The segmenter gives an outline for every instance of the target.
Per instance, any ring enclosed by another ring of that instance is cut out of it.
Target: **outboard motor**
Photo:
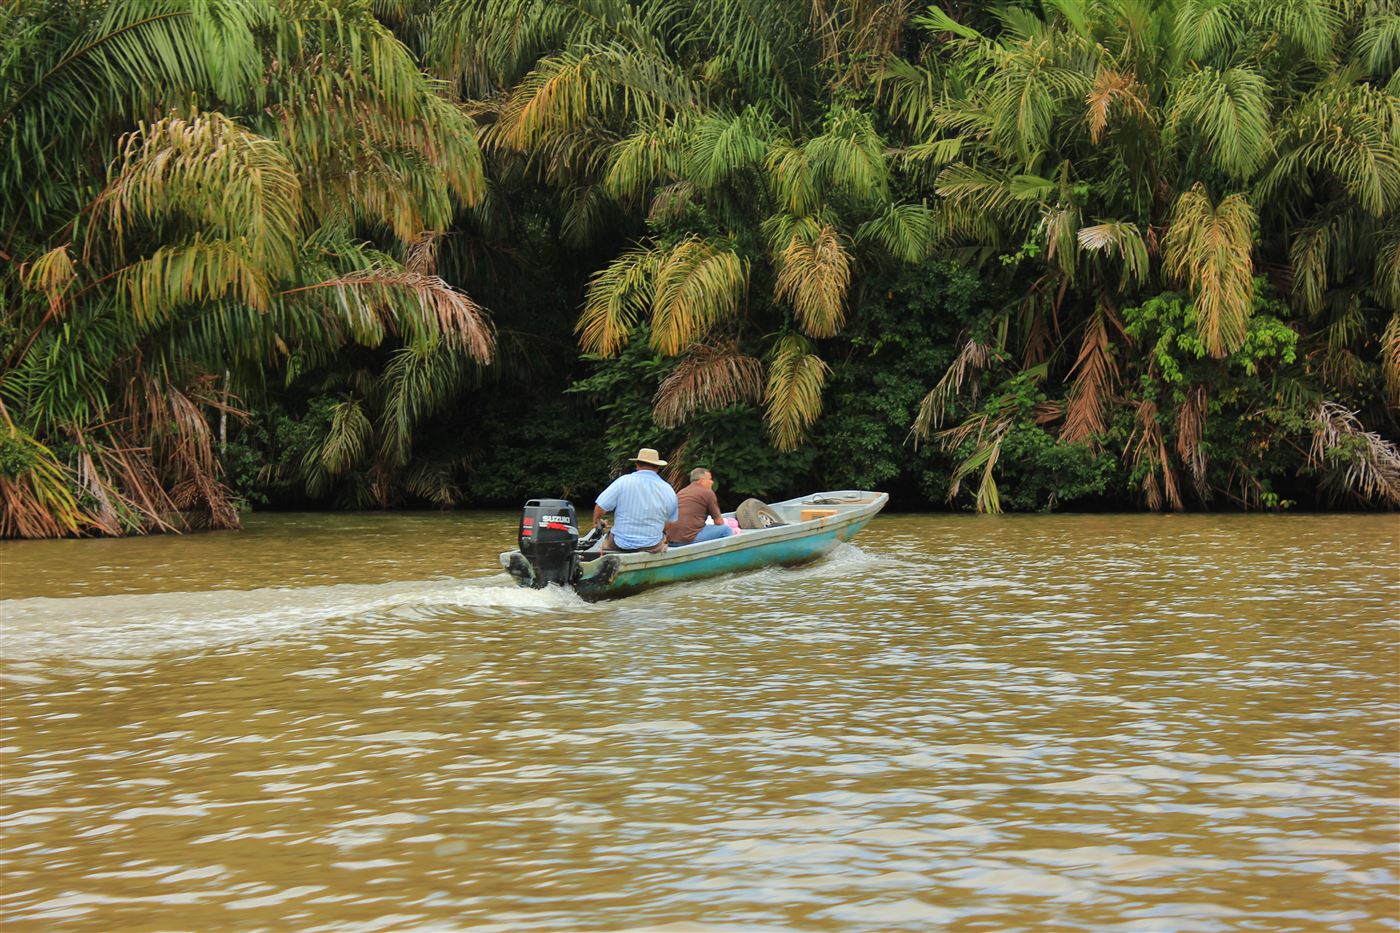
[[[526,502],[522,512],[518,537],[520,554],[528,561],[532,571],[530,585],[541,589],[549,583],[571,584],[577,571],[576,551],[579,541],[579,537],[574,506],[565,499],[532,499]]]

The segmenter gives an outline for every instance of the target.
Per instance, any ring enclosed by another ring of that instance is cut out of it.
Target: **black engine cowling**
[[[530,583],[534,588],[542,588],[550,583],[571,584],[577,572],[576,551],[579,541],[579,537],[574,506],[565,499],[530,499],[525,505],[522,512],[518,537],[520,554],[529,562],[532,571]]]

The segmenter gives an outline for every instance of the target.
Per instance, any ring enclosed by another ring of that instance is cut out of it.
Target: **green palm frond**
[[[243,241],[237,251],[261,266],[264,273],[284,274],[290,270],[300,232],[301,191],[297,176],[280,148],[272,141],[241,128],[221,114],[202,114],[188,120],[174,116],[142,127],[127,137],[119,169],[93,205],[94,223],[88,225],[86,252],[102,249],[109,235],[120,248],[134,225],[146,229],[184,216],[197,224],[203,234],[229,243]]]
[[[7,12],[6,35],[10,53],[0,57],[0,147],[7,157],[0,161],[0,215],[6,228],[21,215],[36,228],[45,229],[54,213],[74,209],[87,196],[86,183],[71,186],[76,165],[85,169],[94,153],[102,163],[111,151],[110,127],[129,114],[149,114],[167,104],[183,103],[191,93],[208,93],[236,102],[247,99],[262,70],[253,35],[269,18],[262,6],[227,0],[152,0],[83,5],[32,1]]]
[[[748,264],[733,251],[721,248],[697,236],[691,236],[675,245],[661,261],[656,269],[652,308],[650,344],[665,355],[676,355],[701,338],[717,322],[736,315],[745,296],[748,284]]]
[[[967,438],[966,429],[975,426],[976,434],[972,452],[957,464],[950,477],[948,500],[953,502],[960,492],[962,481],[974,473],[981,471],[974,499],[975,510],[979,513],[1000,514],[1002,510],[994,471],[999,460],[1003,443],[1012,426],[1012,419],[1003,417],[993,420],[986,415],[977,415],[959,428],[946,433],[945,450],[958,446]],[[952,443],[954,438],[960,443]]]
[[[937,177],[936,193],[953,203],[1000,217],[1010,219],[1026,209],[1012,195],[1010,177],[1003,173],[957,162],[942,170]]]
[[[886,60],[881,90],[882,98],[893,117],[908,127],[916,139],[926,139],[933,135],[936,127],[934,112],[937,103],[943,95],[942,79],[937,70],[900,57],[892,56]]]
[[[1280,156],[1258,185],[1258,195],[1271,201],[1313,191],[1317,176],[1333,178],[1362,208],[1377,218],[1386,215],[1400,205],[1400,100],[1387,92],[1362,85],[1327,84],[1306,96],[1280,118],[1278,147]]]
[[[954,359],[936,385],[921,401],[916,418],[909,433],[915,444],[928,439],[935,430],[941,427],[956,400],[967,385],[975,399],[978,386],[977,378],[999,355],[995,348],[969,337],[963,343]]]
[[[1386,386],[1389,393],[1389,405],[1400,409],[1400,311],[1392,314],[1382,334],[1381,341],[1381,360]]]
[[[442,410],[455,398],[469,374],[462,357],[437,340],[414,342],[395,351],[381,378],[383,402],[379,415],[380,453],[386,463],[400,468],[407,463],[414,430],[423,419]]]
[[[370,451],[373,440],[373,426],[365,412],[362,403],[356,400],[345,400],[334,404],[330,409],[331,418],[326,432],[317,445],[308,450],[303,467],[309,473],[332,477],[342,474],[355,467]]]
[[[1041,226],[1046,244],[1046,258],[1057,264],[1062,275],[1071,282],[1074,278],[1078,267],[1079,251],[1083,246],[1083,240],[1077,236],[1080,222],[1080,213],[1078,208],[1070,203],[1043,210]]]
[[[1243,33],[1239,5],[1230,0],[1184,0],[1177,8],[1172,37],[1177,56],[1202,62],[1215,62],[1221,60],[1239,41]]]
[[[829,117],[822,134],[807,141],[802,148],[816,185],[822,190],[839,193],[858,200],[874,199],[883,200],[888,197],[889,175],[884,141],[875,129],[868,115],[848,108],[841,108]]]
[[[1376,289],[1380,303],[1393,311],[1400,311],[1400,223],[1396,223],[1387,228],[1378,239],[1374,274]]]
[[[587,184],[570,187],[562,193],[563,212],[560,221],[561,240],[572,246],[582,248],[592,243],[608,229],[610,221],[614,219],[616,208],[600,185]]]
[[[411,494],[441,507],[450,506],[462,500],[462,490],[454,480],[458,465],[453,463],[425,460],[418,460],[412,464],[404,477],[404,488]]]
[[[1271,146],[1271,121],[1266,82],[1259,73],[1244,67],[1235,67],[1222,71],[1207,67],[1190,74],[1173,93],[1169,103],[1168,129],[1177,136],[1201,133],[1204,151],[1217,167],[1237,179],[1250,179],[1268,159]]]
[[[70,470],[45,446],[28,433],[17,428],[6,416],[0,424],[0,450],[3,454],[4,469],[0,471],[0,538],[43,538],[77,534],[90,519],[79,506],[72,489],[75,484]]]
[[[935,239],[935,223],[933,214],[926,205],[891,203],[878,215],[860,226],[855,236],[856,242],[877,244],[885,253],[907,263],[917,263],[928,257]]]
[[[625,252],[596,274],[588,285],[584,308],[575,327],[575,333],[579,335],[581,348],[586,352],[608,356],[612,355],[628,342],[632,331],[650,309],[655,288],[654,277],[665,254],[660,248],[642,246]]]
[[[976,40],[982,40],[983,36],[974,29],[953,19],[946,11],[935,5],[930,5],[924,12],[912,18],[912,23],[931,32],[949,32],[965,39]]]
[[[711,114],[698,121],[688,136],[685,175],[700,188],[714,188],[739,173],[762,165],[768,148],[768,142],[774,130],[768,118],[757,110],[750,108],[737,115]]]
[[[1214,205],[1202,185],[1198,185],[1178,198],[1164,244],[1166,273],[1190,290],[1195,300],[1199,336],[1207,351],[1218,358],[1232,352],[1243,342],[1254,299],[1253,265],[1251,255],[1257,222],[1254,210],[1245,195],[1233,194]]]
[[[748,90],[750,99],[772,98],[783,112],[792,113],[797,110],[801,83],[810,67],[812,43],[809,30],[803,28],[811,6],[798,0],[694,0],[682,27],[687,47],[708,52],[708,80],[715,85],[736,84]]]
[[[685,109],[694,102],[695,92],[688,79],[669,62],[661,59],[639,57],[623,46],[610,46],[583,52],[568,50],[543,60],[511,90],[495,122],[485,133],[488,142],[513,151],[529,152],[556,138],[578,132],[590,124],[632,120],[645,125],[660,122],[671,110]]]
[[[775,343],[769,357],[768,378],[765,393],[765,419],[773,445],[780,451],[794,450],[805,437],[807,431],[820,414],[822,406],[821,394],[831,369],[817,356],[811,342],[798,335],[786,335]]]
[[[648,223],[663,225],[678,221],[695,201],[696,192],[693,184],[688,181],[678,181],[661,188],[653,197],[647,216]]]
[[[637,197],[653,185],[676,176],[681,171],[682,143],[675,124],[666,124],[660,127],[640,129],[613,145],[609,153],[607,174],[602,187],[614,199],[623,200]]]
[[[197,235],[194,241],[186,245],[161,247],[150,256],[127,265],[118,272],[118,289],[125,299],[125,305],[137,322],[146,327],[166,322],[182,308],[230,299],[265,311],[273,299],[266,268],[255,257],[242,252],[242,244],[221,240],[205,240]]]
[[[589,0],[575,3],[568,0],[445,0],[432,11],[425,59],[438,74],[462,86],[470,96],[486,97],[521,80],[543,57],[572,45],[591,46],[621,43],[655,55],[660,49],[660,38],[644,12],[612,0]],[[659,5],[653,15],[664,16],[664,5]]]
[[[802,147],[785,140],[781,140],[773,145],[766,159],[769,185],[774,197],[782,210],[794,216],[804,216],[816,209],[820,201],[816,176],[808,154]]]
[[[50,250],[39,257],[24,270],[23,281],[26,288],[43,293],[48,299],[49,315],[57,315],[61,310],[64,297],[77,278],[77,270],[69,251],[68,243]]]
[[[1318,314],[1324,306],[1330,282],[1345,279],[1354,260],[1376,251],[1378,237],[1372,219],[1356,211],[1328,211],[1299,226],[1289,245],[1289,262],[1292,272],[1292,296],[1295,306],[1312,316]],[[1378,245],[1384,250],[1384,240]],[[1384,287],[1383,272],[1380,285]]]
[[[323,214],[350,209],[363,222],[387,224],[405,242],[424,228],[444,228],[453,217],[455,204],[476,206],[486,194],[484,173],[474,125],[462,109],[435,94],[415,71],[396,76],[393,94],[367,80],[366,68],[350,58],[327,54],[294,63],[285,85],[274,85],[270,93],[280,98],[269,105],[259,128],[281,143],[294,162],[308,199]],[[413,65],[400,48],[394,55],[401,70]]]
[[[1314,64],[1325,66],[1331,64],[1335,46],[1347,21],[1342,5],[1333,0],[1251,0],[1246,4],[1247,20],[1251,27],[1270,31],[1284,42],[1285,46],[1301,52]]]
[[[1057,116],[1074,102],[1084,101],[1091,90],[1090,70],[1083,40],[1050,31],[1000,48],[995,53],[996,68],[988,85],[985,108],[992,121],[992,137],[1003,151],[1016,154],[1025,162],[1031,162],[1033,153],[1049,150],[1051,128]]]
[[[1363,27],[1353,43],[1353,51],[1364,67],[1377,83],[1382,83],[1391,94],[1400,93],[1400,81],[1397,76],[1400,65],[1400,13],[1388,11],[1364,19]]]

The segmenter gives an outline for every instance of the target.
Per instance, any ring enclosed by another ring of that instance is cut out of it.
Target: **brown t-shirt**
[[[711,489],[697,483],[692,483],[677,493],[679,520],[668,524],[666,538],[673,544],[689,544],[704,526],[706,517],[711,515],[717,523],[723,523],[724,519],[716,496]]]

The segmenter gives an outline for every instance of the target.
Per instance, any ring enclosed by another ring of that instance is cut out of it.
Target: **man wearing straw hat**
[[[679,519],[677,494],[657,471],[668,463],[660,458],[656,449],[642,448],[631,461],[635,466],[634,472],[619,477],[599,495],[594,508],[594,525],[604,522],[606,513],[612,512],[614,517],[612,527],[600,546],[600,551],[663,553],[667,548],[665,532],[666,523]]]

